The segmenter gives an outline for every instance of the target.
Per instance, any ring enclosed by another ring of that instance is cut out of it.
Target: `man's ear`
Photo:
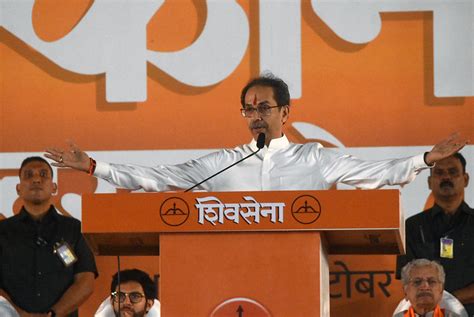
[[[18,184],[17,183],[16,188],[17,195],[20,195],[20,184]]]
[[[288,105],[286,105],[282,107],[282,122],[284,125],[289,118],[289,114],[290,110]]]
[[[146,304],[146,305],[145,309],[147,313],[148,313],[148,312],[152,307],[154,303],[154,299],[147,299]]]
[[[53,194],[56,194],[57,192],[58,187],[56,183],[53,182]]]
[[[463,187],[467,187],[469,184],[469,174],[467,173],[464,174],[465,186]]]
[[[441,295],[440,302],[442,301],[443,297],[444,290],[445,288],[444,289],[445,284],[441,284],[440,290],[439,294]]]

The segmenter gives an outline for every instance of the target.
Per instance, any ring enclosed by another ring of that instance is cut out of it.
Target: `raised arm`
[[[360,188],[371,189],[379,188],[386,185],[403,185],[411,182],[422,169],[428,168],[438,161],[450,156],[464,147],[469,141],[461,137],[456,133],[451,135],[434,146],[431,151],[416,156],[396,159],[390,159],[377,161],[373,160],[361,160],[355,157],[348,155],[342,155],[337,151],[330,149],[324,149],[319,151],[320,155],[319,159],[323,167],[321,171],[329,184],[342,183]]]
[[[146,191],[159,191],[180,190],[188,188],[209,176],[215,171],[220,169],[222,165],[215,165],[221,162],[222,151],[212,153],[200,158],[183,163],[174,165],[159,165],[151,167],[131,164],[116,164],[97,161],[92,160],[88,154],[72,143],[66,149],[58,148],[50,148],[46,149],[44,156],[54,161],[51,165],[63,168],[72,168],[81,171],[87,172],[91,175],[105,180],[116,187],[134,190],[142,189]]]

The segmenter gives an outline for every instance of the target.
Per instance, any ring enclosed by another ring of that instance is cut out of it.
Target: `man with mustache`
[[[442,298],[445,276],[443,267],[436,262],[423,259],[418,259],[410,262],[404,266],[401,273],[403,288],[405,295],[405,299],[409,301],[411,306],[406,310],[394,315],[394,317],[414,317],[418,316],[429,317],[458,317],[459,315],[446,309],[442,309],[439,305]]]
[[[469,182],[469,176],[466,172],[466,160],[460,152],[437,162],[431,170],[431,174],[428,179],[428,184],[434,198],[434,206],[407,219],[405,228],[406,236],[406,256],[398,256],[397,271],[406,263],[412,259],[423,258],[437,261],[443,266],[446,273],[445,289],[456,297],[465,307],[470,317],[474,315],[474,210],[468,206],[464,200],[464,192]]]
[[[0,221],[0,294],[3,304],[8,304],[8,314],[0,310],[0,315],[8,317],[78,317],[78,308],[93,293],[93,283],[97,273],[94,257],[81,232],[81,225],[79,221],[73,218],[60,215],[52,204],[52,196],[57,190],[57,185],[53,181],[53,170],[46,160],[40,157],[29,157],[22,162],[19,173],[20,181],[16,188],[19,196],[23,201],[23,206],[20,212],[14,216]]]
[[[454,135],[434,146],[430,152],[407,158],[381,161],[363,161],[335,150],[324,148],[320,143],[293,144],[289,142],[283,131],[283,127],[289,118],[290,108],[290,96],[288,87],[284,81],[272,75],[266,75],[251,80],[241,91],[241,113],[253,137],[251,143],[231,149],[218,151],[197,159],[182,164],[172,165],[161,165],[154,167],[97,162],[73,144],[69,150],[51,148],[47,150],[45,156],[55,161],[54,166],[74,168],[106,180],[115,186],[134,190],[143,189],[147,191],[165,191],[190,188],[208,177],[256,151],[259,133],[265,133],[265,146],[255,155],[196,187],[197,190],[214,191],[237,191],[312,190],[329,189],[336,183],[343,183],[361,188],[378,188],[388,185],[406,184],[413,180],[419,171],[460,150],[468,141]]]

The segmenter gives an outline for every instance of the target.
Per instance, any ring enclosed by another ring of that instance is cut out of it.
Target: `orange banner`
[[[250,78],[269,70],[289,81],[292,95],[290,118],[286,125],[286,133],[292,142],[318,141],[367,159],[420,154],[455,130],[474,141],[474,54],[472,50],[474,4],[469,0],[439,4],[420,0],[364,1],[231,1],[182,0],[178,1],[100,1],[8,0],[1,3],[2,17],[0,23],[0,99],[0,217],[12,216],[20,207],[15,190],[18,166],[25,157],[42,153],[46,147],[63,146],[68,138],[99,160],[149,165],[178,163],[216,149],[233,147],[251,140],[245,124],[239,113],[241,89]],[[332,299],[332,316],[362,315],[389,315],[403,295],[391,272],[391,281],[380,280],[387,288],[387,293],[376,287],[374,292],[353,292],[350,296],[333,286],[332,293],[341,295]],[[117,192],[110,185],[77,172],[59,170],[55,177],[60,189],[55,201],[62,212],[81,219],[81,194]],[[407,216],[421,211],[429,198],[425,172],[402,190],[402,206]],[[100,275],[94,296],[82,307],[82,314],[90,317],[108,292],[107,288],[115,268],[114,259],[98,257]],[[342,257],[349,270],[364,271],[394,271],[394,256]],[[151,274],[160,274],[156,258],[130,258],[127,265],[148,269]],[[462,151],[468,161],[468,172],[473,173],[474,147],[468,146]],[[332,269],[340,270],[339,257],[331,257]],[[474,205],[474,192],[467,190],[466,201]]]

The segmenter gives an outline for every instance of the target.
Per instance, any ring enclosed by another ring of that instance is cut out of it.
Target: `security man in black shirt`
[[[474,209],[470,208],[464,201],[464,191],[469,182],[469,176],[466,172],[466,160],[459,152],[449,157],[437,162],[431,171],[428,181],[429,187],[432,191],[435,203],[433,207],[407,219],[405,228],[406,236],[406,256],[399,256],[397,260],[397,278],[401,269],[407,262],[417,258],[424,258],[437,261],[442,265],[446,273],[445,290],[453,294],[465,307],[470,317],[474,316]]]
[[[52,181],[53,173],[51,166],[42,157],[29,157],[23,161],[19,172],[20,182],[17,186],[17,191],[24,204],[19,214],[4,220],[0,222],[0,295],[7,299],[17,311],[20,317],[29,316],[61,316],[74,317],[78,316],[77,308],[92,294],[94,278],[98,276],[94,257],[81,233],[81,222],[73,218],[60,215],[51,204],[52,194],[56,192],[58,186]]]

